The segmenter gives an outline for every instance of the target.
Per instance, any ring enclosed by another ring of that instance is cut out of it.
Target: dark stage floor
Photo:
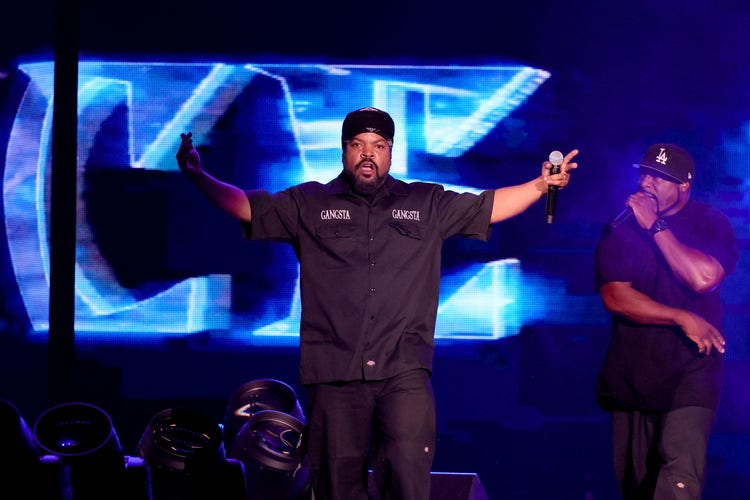
[[[543,328],[525,329],[521,335],[478,347],[438,346],[433,379],[438,405],[438,441],[433,472],[476,474],[490,499],[608,500],[618,498],[610,465],[608,418],[594,403],[592,385],[606,339],[595,329],[569,328],[552,331]],[[125,452],[132,455],[152,415],[166,408],[185,407],[200,411],[218,422],[222,421],[230,393],[242,383],[259,378],[279,379],[294,387],[303,403],[304,391],[296,386],[296,350],[288,349],[229,353],[183,347],[145,350],[118,347],[83,349],[79,352],[78,400],[96,405],[109,414]],[[725,396],[709,449],[709,466],[705,500],[743,500],[750,497],[750,433],[746,402],[741,397],[748,370],[746,363],[732,362],[728,364]],[[15,405],[30,426],[47,407],[45,355],[39,348],[17,345],[5,345],[0,353],[0,375],[4,398]]]

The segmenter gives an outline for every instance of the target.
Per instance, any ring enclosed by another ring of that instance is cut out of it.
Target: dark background
[[[544,111],[551,121],[538,142],[559,149],[580,148],[580,169],[561,198],[555,226],[544,227],[541,204],[498,229],[502,251],[561,278],[572,294],[590,295],[592,251],[603,223],[619,210],[634,181],[631,165],[653,141],[675,141],[692,151],[699,171],[692,196],[715,203],[732,217],[742,250],[741,265],[725,286],[728,349],[726,389],[711,445],[705,499],[740,499],[750,497],[750,365],[748,269],[748,185],[750,138],[750,45],[746,41],[750,7],[743,1],[696,2],[671,0],[607,2],[500,1],[330,2],[131,2],[119,4],[81,0],[78,19],[81,55],[130,59],[207,60],[297,59],[324,62],[449,64],[509,60],[550,71],[553,77],[539,90],[527,114],[511,115],[473,154],[516,139],[526,117]],[[434,378],[439,412],[439,439],[434,471],[477,472],[492,499],[617,499],[609,461],[607,419],[593,402],[593,381],[609,335],[603,311],[595,311],[593,320],[570,325],[555,318],[523,328],[521,335],[488,344],[439,346]],[[256,378],[278,378],[296,387],[296,350],[267,348],[229,353],[201,345],[201,338],[175,340],[159,346],[79,346],[76,367],[76,397],[108,410],[126,450],[132,450],[152,414],[166,407],[187,405],[221,420],[229,393],[241,383]],[[3,331],[0,359],[0,396],[15,403],[30,423],[48,406],[46,348],[24,342],[24,312],[11,275],[3,271]],[[0,8],[0,68],[11,72],[18,61],[54,53],[55,8],[66,9],[66,2],[13,2]],[[507,181],[526,180],[524,172]]]

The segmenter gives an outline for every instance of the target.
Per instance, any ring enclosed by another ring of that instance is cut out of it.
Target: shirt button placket
[[[375,262],[374,258],[372,244],[369,244],[368,253],[370,263],[369,268],[369,280],[370,286],[369,290],[371,294],[375,293],[376,289],[372,285],[374,281],[374,272]],[[371,229],[369,240],[371,243],[375,240],[375,236]]]
[[[372,305],[373,296],[376,290],[373,285],[374,283],[375,262],[374,257],[373,243],[375,239],[375,235],[370,227],[368,255],[369,257],[369,286],[370,298],[369,305],[370,313],[369,313],[371,324],[374,324],[375,316],[373,312],[373,303]],[[373,354],[365,352],[364,354],[365,366],[369,369],[375,369],[376,361],[368,357]],[[369,350],[370,346],[369,339],[366,339],[365,349]],[[367,334],[369,337],[370,328],[367,328]],[[370,218],[367,219],[371,222]]]

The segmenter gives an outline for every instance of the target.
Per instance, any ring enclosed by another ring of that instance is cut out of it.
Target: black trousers
[[[436,431],[435,404],[429,373],[419,368],[383,381],[362,381],[313,385],[308,388],[308,426],[305,438],[305,450],[309,465],[309,476],[315,500],[364,500],[368,498],[368,469],[372,466],[381,499],[428,500],[430,492],[430,470],[433,462]]]
[[[627,500],[700,500],[705,479],[707,445],[715,418],[715,411],[701,407],[685,407],[661,413],[650,413],[614,411],[612,415],[612,438],[615,472],[623,498]]]

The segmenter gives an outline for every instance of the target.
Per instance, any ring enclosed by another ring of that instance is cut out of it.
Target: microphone
[[[631,207],[628,206],[623,210],[610,222],[609,227],[610,230],[613,230],[620,225],[625,222],[633,216],[633,211]]]
[[[624,223],[631,218],[634,214],[632,207],[627,206],[609,223],[608,228],[609,230],[613,230],[620,225]],[[647,194],[649,196],[656,202],[658,208],[658,201],[653,195]]]
[[[546,222],[550,225],[553,221],[556,210],[558,186],[553,185],[548,187],[548,190],[546,204]],[[559,174],[561,170],[560,164],[561,165],[564,159],[563,154],[557,150],[550,153],[549,160],[552,165],[550,172],[550,174]]]

